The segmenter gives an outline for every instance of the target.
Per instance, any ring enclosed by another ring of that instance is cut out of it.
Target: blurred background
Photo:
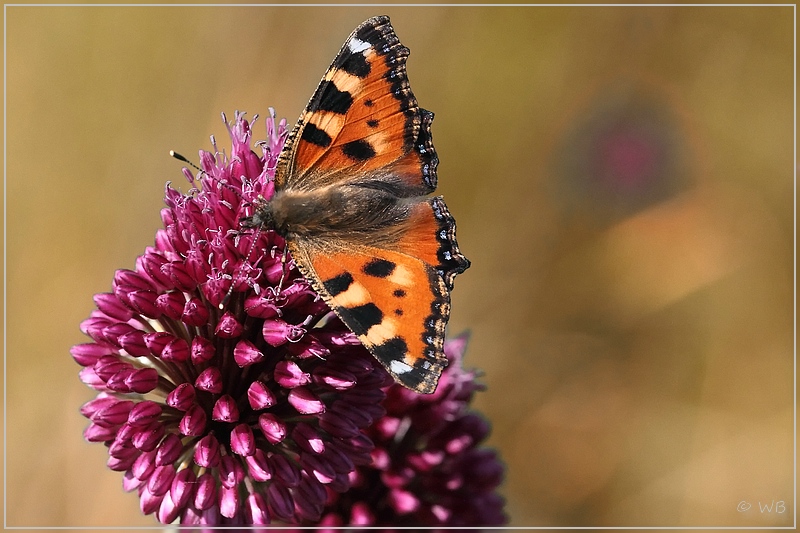
[[[115,269],[132,267],[159,227],[165,181],[187,188],[178,163],[166,154],[171,148],[197,159],[197,149],[210,149],[209,134],[227,143],[219,112],[267,115],[269,105],[293,124],[342,42],[356,25],[372,15],[387,14],[411,54],[407,71],[420,105],[437,113],[433,132],[440,159],[439,188],[458,222],[460,247],[474,264],[455,284],[450,333],[473,332],[465,364],[483,369],[487,387],[474,404],[494,425],[490,441],[508,465],[503,494],[514,526],[785,526],[794,523],[793,344],[794,12],[792,7],[507,7],[503,8],[203,7],[14,7],[6,7],[7,159],[7,376],[7,525],[12,526],[156,526],[154,518],[141,516],[136,495],[123,493],[120,473],[107,471],[105,447],[83,442],[79,406],[94,396],[80,381],[68,348],[85,340],[77,326],[93,310],[92,294],[109,290]],[[264,138],[263,121],[257,122],[255,138]],[[774,501],[771,513],[758,507]]]

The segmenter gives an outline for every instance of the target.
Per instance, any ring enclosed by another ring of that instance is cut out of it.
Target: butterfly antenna
[[[202,173],[204,171],[196,165],[181,154],[170,149],[169,154],[170,156],[189,165],[194,168],[198,171]]]

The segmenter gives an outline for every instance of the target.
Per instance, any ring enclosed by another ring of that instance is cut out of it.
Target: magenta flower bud
[[[254,381],[249,387],[247,393],[249,403],[252,409],[255,411],[266,409],[276,404],[276,397],[267,387],[262,381]]]
[[[120,269],[115,272],[114,279],[114,286],[124,288],[128,290],[153,290],[156,288],[141,275],[133,271],[125,269]]]
[[[222,393],[223,389],[222,374],[219,368],[210,365],[207,369],[200,373],[196,379],[194,384],[197,389],[216,394]]]
[[[162,272],[169,278],[172,285],[184,292],[189,292],[193,291],[197,284],[191,276],[182,262],[178,261],[172,261],[161,266]]]
[[[127,470],[123,477],[123,490],[129,492],[138,488],[144,484],[145,482],[136,478],[130,470]]]
[[[289,404],[302,414],[319,414],[325,412],[325,404],[306,387],[299,387],[290,390],[288,397]]]
[[[127,421],[133,426],[141,428],[149,425],[156,421],[162,413],[162,409],[160,405],[155,402],[146,400],[138,403],[131,409]]]
[[[179,429],[184,435],[191,436],[198,436],[203,434],[206,428],[207,422],[207,416],[203,408],[196,404],[193,404],[187,411],[179,423]]]
[[[121,348],[121,344],[119,340],[120,337],[132,332],[136,331],[132,326],[126,323],[118,323],[105,326],[100,331],[102,339],[118,348]]]
[[[207,279],[210,272],[202,253],[197,250],[190,250],[188,251],[184,265],[187,272],[195,282],[202,283]]]
[[[325,450],[325,446],[324,442],[317,431],[313,429],[310,425],[303,423],[298,423],[292,431],[292,438],[298,445],[302,449],[310,453],[319,454],[323,453]]]
[[[283,387],[289,389],[310,383],[311,379],[310,375],[302,371],[302,369],[293,361],[285,361],[281,361],[276,365],[273,378]]]
[[[144,340],[144,334],[140,331],[133,331],[118,337],[118,341],[122,348],[129,354],[136,357],[149,356],[151,352]]]
[[[157,466],[148,480],[147,487],[151,494],[159,496],[167,492],[170,488],[175,477],[175,471],[173,465]]]
[[[263,360],[265,356],[261,351],[257,349],[255,345],[249,341],[243,340],[237,343],[233,351],[234,359],[238,366],[242,368],[255,364]]]
[[[132,365],[121,360],[118,356],[109,355],[100,357],[93,367],[98,376],[105,381],[109,379],[115,374],[121,370],[133,369]]]
[[[83,435],[85,440],[88,442],[102,442],[112,440],[116,434],[116,428],[112,426],[110,427],[106,427],[93,423],[88,426],[84,431]]]
[[[157,447],[155,463],[158,466],[162,466],[167,464],[171,464],[178,460],[183,451],[184,447],[179,436],[173,433],[170,433],[165,437]],[[173,498],[177,502],[178,501]]]
[[[287,351],[292,354],[301,359],[316,358],[324,360],[327,359],[330,354],[330,350],[324,346],[312,335],[308,334],[303,337],[299,342],[296,342],[287,346]]]
[[[216,328],[215,333],[218,336],[225,339],[230,339],[240,337],[244,330],[243,327],[239,321],[228,311],[220,318]]]
[[[280,312],[277,306],[272,302],[254,294],[247,298],[245,302],[245,311],[248,316],[263,319],[269,319],[280,315]]]
[[[233,488],[243,481],[245,475],[245,471],[241,461],[233,456],[226,455],[222,457],[219,470],[220,481],[223,487]]]
[[[250,493],[245,500],[244,510],[247,522],[256,525],[265,525],[270,523],[269,516],[266,503],[263,496],[259,493]]]
[[[256,447],[255,437],[251,428],[248,424],[239,424],[231,431],[231,443],[230,441],[231,450],[236,454],[247,457],[253,455],[255,453]]]
[[[79,412],[84,416],[91,419],[95,413],[110,406],[126,403],[125,401],[102,392],[100,395],[82,405]],[[133,402],[130,402],[130,407],[126,408],[128,413],[133,406]]]
[[[216,492],[216,487],[214,477],[209,473],[205,473],[198,477],[196,487],[194,502],[194,506],[199,510],[205,510],[217,503]]]
[[[287,487],[281,484],[271,483],[267,489],[268,509],[278,520],[288,521],[294,516],[294,504],[292,496]]]
[[[239,420],[240,413],[235,401],[232,396],[226,394],[220,397],[215,403],[212,412],[212,419],[216,421],[225,422],[235,422]]]
[[[257,482],[264,482],[272,479],[272,468],[268,459],[262,449],[256,449],[254,453],[245,457],[250,477]]]
[[[155,458],[155,451],[141,453],[132,466],[132,472],[134,476],[141,480],[146,480],[156,469],[154,462]]]
[[[193,498],[197,481],[194,471],[190,468],[185,468],[177,472],[170,487],[170,495],[172,500],[178,508],[182,508]]]
[[[154,354],[160,356],[166,346],[171,342],[177,338],[173,335],[166,332],[153,332],[151,333],[144,334],[144,341],[150,351]]]
[[[181,319],[183,322],[191,326],[202,326],[207,324],[210,314],[208,309],[204,303],[198,298],[194,298],[186,302]]]
[[[262,334],[265,341],[269,344],[274,347],[280,346],[289,341],[290,333],[293,337],[297,335],[296,328],[293,326],[280,319],[268,319],[263,321]]]
[[[275,445],[285,439],[287,432],[286,424],[283,423],[277,416],[270,413],[263,413],[258,419],[260,429],[269,442]]]
[[[74,360],[80,365],[85,367],[95,365],[98,360],[104,356],[115,354],[116,350],[110,346],[93,343],[74,345],[70,350]]]
[[[224,486],[219,487],[219,500],[220,514],[225,517],[232,518],[238,513],[240,505],[241,504],[238,490],[235,488],[228,488]]]
[[[138,450],[133,449],[135,453],[122,454],[120,457],[110,456],[106,464],[109,469],[113,471],[118,471],[122,472],[130,470],[137,456]]]
[[[131,411],[134,407],[133,401],[121,401],[114,398],[107,397],[102,400],[108,400],[103,402],[90,414],[84,413],[84,416],[88,416],[92,421],[101,426],[108,427],[117,427],[126,422]],[[82,408],[82,412],[90,404],[86,403]]]
[[[154,390],[158,385],[159,376],[157,370],[153,368],[143,368],[132,371],[132,373],[125,378],[125,385],[133,392],[141,394],[145,394]]]
[[[166,492],[163,496],[158,510],[156,512],[157,519],[162,523],[168,524],[173,522],[180,514],[181,508],[176,506],[171,497],[171,493]]]
[[[126,381],[135,371],[132,367],[118,371],[110,377],[106,383],[106,385],[110,390],[121,393],[128,393],[132,392]]]
[[[194,365],[198,366],[209,361],[214,357],[215,351],[213,343],[207,338],[201,336],[197,336],[192,340],[191,349],[191,360]]]
[[[284,456],[276,453],[269,458],[271,469],[274,473],[277,479],[282,483],[288,487],[296,487],[300,482],[300,472],[297,467]]]
[[[346,371],[341,371],[337,369],[333,369],[328,367],[318,367],[314,373],[314,379],[327,385],[336,390],[346,390],[354,387],[357,382],[356,376]]]
[[[138,313],[149,318],[158,318],[162,313],[158,306],[156,305],[157,293],[150,290],[135,290],[127,293],[127,300],[130,306]]]
[[[161,353],[161,358],[165,361],[176,363],[182,363],[188,361],[190,356],[190,351],[189,346],[186,340],[179,338],[175,338],[168,343],[163,349]]]
[[[315,455],[302,452],[300,459],[300,464],[305,470],[310,471],[319,482],[325,484],[331,483],[335,479],[336,474],[332,466],[324,459]]]
[[[159,496],[153,495],[145,485],[140,491],[140,509],[144,515],[155,513],[159,508],[164,495]]]
[[[196,393],[194,387],[188,383],[183,383],[179,385],[168,394],[165,401],[166,405],[182,411],[186,411],[195,403]]]
[[[208,434],[199,441],[195,447],[194,458],[194,462],[200,466],[208,468],[216,467],[219,463],[221,455],[219,442],[212,434]]]
[[[353,504],[350,516],[350,524],[356,526],[371,526],[375,524],[375,518],[373,514],[366,503],[359,501]]]
[[[127,322],[133,315],[134,311],[122,303],[116,295],[112,293],[99,293],[94,296],[94,301],[100,311],[101,311],[110,317],[123,322]]]
[[[161,271],[161,266],[168,261],[161,255],[152,251],[147,251],[141,258],[141,263],[137,262],[147,274],[150,278],[163,288],[168,288],[172,286],[170,279]]]
[[[163,314],[174,320],[178,320],[182,317],[184,308],[185,300],[183,293],[179,291],[172,291],[159,295],[156,299],[156,305]]]
[[[140,430],[132,438],[132,442],[135,448],[147,452],[155,450],[158,444],[163,437],[166,430],[163,424],[162,424],[156,422]]]

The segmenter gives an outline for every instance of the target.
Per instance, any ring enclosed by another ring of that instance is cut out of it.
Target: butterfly
[[[447,361],[443,351],[444,332],[450,312],[450,295],[454,278],[471,264],[457,246],[454,220],[441,197],[426,197],[436,189],[438,158],[430,136],[433,113],[419,107],[409,85],[405,64],[410,51],[400,43],[386,15],[366,20],[353,31],[333,61],[289,136],[278,159],[274,181],[275,193],[269,200],[258,199],[252,216],[242,221],[243,226],[275,230],[284,237],[297,267],[345,325],[401,385],[421,393],[433,393]]]

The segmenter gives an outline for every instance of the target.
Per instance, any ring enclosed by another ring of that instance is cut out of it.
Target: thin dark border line
[[[794,492],[794,521],[792,526],[751,527],[747,526],[650,526],[646,527],[626,526],[585,526],[581,527],[557,526],[507,526],[490,528],[500,530],[532,529],[575,530],[724,530],[769,530],[796,529],[797,525],[797,277],[797,49],[797,31],[796,4],[708,4],[510,4],[197,4],[56,4],[52,3],[34,4],[23,4],[10,3],[4,4],[3,31],[4,48],[3,113],[3,329],[3,467],[3,515],[4,529],[31,530],[35,529],[84,530],[116,529],[123,530],[146,529],[195,529],[195,526],[181,526],[169,525],[136,527],[132,526],[7,526],[7,371],[7,125],[7,7],[14,7],[444,7],[668,7],[793,7],[793,21],[794,130],[793,237],[793,304],[794,334],[793,344],[794,356],[793,396]],[[273,526],[269,529],[319,529],[315,527],[294,526],[280,527]],[[261,529],[261,527],[232,527],[218,527],[218,529]],[[429,529],[421,527],[395,527],[395,529]],[[439,527],[439,529],[486,529],[482,528],[463,528]],[[349,529],[351,526],[335,527],[328,526],[327,529]],[[385,529],[377,526],[359,529]]]

